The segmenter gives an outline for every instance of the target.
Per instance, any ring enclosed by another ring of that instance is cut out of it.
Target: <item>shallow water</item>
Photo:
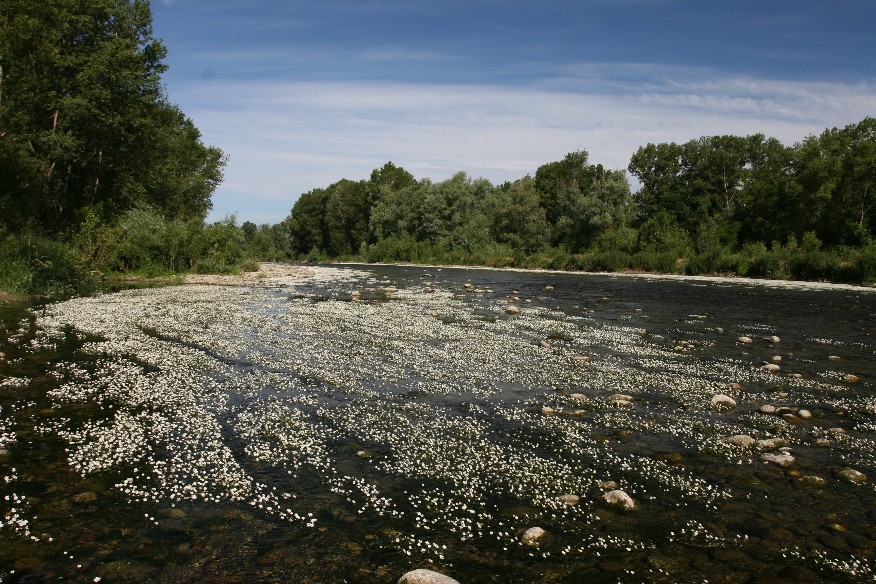
[[[196,286],[127,291],[41,307],[5,307],[0,334],[0,442],[9,454],[0,456],[0,579],[31,569],[48,581],[393,582],[410,569],[427,566],[465,582],[643,582],[872,581],[876,540],[876,338],[876,294],[868,291],[786,289],[731,283],[453,269],[349,266],[322,269],[308,282],[249,288]],[[635,499],[636,510],[618,511],[601,499],[614,484]],[[549,533],[537,547],[521,544],[521,532],[537,525]],[[735,398],[736,408],[716,412],[709,400],[720,392]],[[783,468],[761,458],[788,448],[794,462]],[[765,442],[742,448],[726,440],[741,433]],[[861,484],[845,481],[840,471],[850,467],[868,476]],[[578,505],[566,505],[560,495],[579,495]],[[777,374],[760,369],[764,362],[779,364]],[[761,414],[763,405],[789,409]]]

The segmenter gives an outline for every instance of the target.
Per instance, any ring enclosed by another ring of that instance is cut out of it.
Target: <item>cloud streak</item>
[[[587,149],[592,161],[614,168],[625,168],[633,151],[649,142],[684,141],[706,135],[763,133],[791,144],[825,128],[857,122],[872,113],[876,89],[869,83],[846,84],[763,81],[744,77],[726,77],[653,69],[648,79],[637,87],[624,81],[624,71],[614,66],[619,81],[606,81],[605,76],[593,73],[557,76],[544,86],[512,87],[489,85],[396,83],[367,81],[347,82],[317,82],[191,83],[174,89],[170,95],[195,121],[207,141],[220,146],[231,156],[225,181],[214,197],[213,219],[240,210],[240,220],[281,221],[300,194],[345,178],[367,178],[371,170],[391,160],[418,176],[441,180],[460,170],[499,183],[533,173],[540,164],[559,159],[572,150]],[[642,77],[638,69],[629,76]]]

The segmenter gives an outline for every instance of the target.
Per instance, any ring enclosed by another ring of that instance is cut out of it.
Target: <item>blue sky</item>
[[[764,133],[791,144],[828,127],[843,126],[876,114],[876,7],[874,0],[743,0],[716,2],[701,0],[296,0],[153,0],[154,34],[167,45],[169,71],[163,76],[170,99],[195,121],[207,141],[229,154],[225,183],[215,192],[211,221],[236,212],[241,222],[274,223],[287,216],[298,195],[344,178],[363,179],[390,159],[419,178],[442,180],[461,170],[497,183],[520,178],[574,150],[588,150],[591,162],[624,169],[635,149],[650,142],[685,141],[707,135]]]

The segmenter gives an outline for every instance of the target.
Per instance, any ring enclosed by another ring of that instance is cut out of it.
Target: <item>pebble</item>
[[[710,404],[712,409],[720,411],[732,409],[736,407],[736,401],[731,397],[725,394],[718,394],[711,397]]]
[[[636,505],[633,499],[625,492],[622,490],[616,489],[602,495],[603,500],[608,504],[626,510],[632,510],[636,508]]]
[[[521,541],[525,546],[536,547],[540,544],[542,540],[548,533],[540,527],[531,527],[524,532],[521,537]]]
[[[460,584],[457,580],[440,573],[425,569],[416,569],[405,574],[398,580],[397,584]]]
[[[745,336],[742,336],[738,337],[737,341],[742,344],[752,344],[753,340],[749,337]]]

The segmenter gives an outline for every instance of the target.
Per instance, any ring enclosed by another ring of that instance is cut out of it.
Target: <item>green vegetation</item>
[[[0,287],[9,291],[45,294],[68,294],[90,279],[119,272],[149,274],[235,271],[257,259],[275,261],[288,259],[444,263],[584,270],[638,270],[876,283],[876,118],[825,131],[790,147],[764,135],[704,137],[684,143],[647,144],[633,154],[627,170],[612,170],[590,163],[584,149],[539,167],[534,175],[496,186],[460,173],[444,181],[419,180],[390,161],[365,180],[345,180],[302,194],[285,220],[275,225],[237,224],[233,216],[207,226],[204,221],[226,160],[220,149],[203,144],[197,128],[164,94],[161,82],[165,49],[153,35],[148,0],[5,0],[0,7],[0,277]],[[639,191],[631,192],[627,171],[635,178]]]
[[[146,272],[235,269],[242,257],[242,232],[230,220],[204,226],[213,190],[221,181],[225,158],[220,150],[203,144],[196,126],[163,94],[160,75],[165,71],[165,48],[152,35],[150,4],[144,0],[41,0],[5,0],[0,7],[0,169],[0,287],[11,291],[45,294],[67,294],[95,275],[139,269]]]
[[[648,144],[633,154],[628,170],[641,187],[633,194],[625,172],[589,163],[587,151],[572,152],[562,160],[543,165],[531,176],[497,186],[461,173],[440,183],[417,179],[390,162],[361,182],[346,180],[301,195],[282,226],[291,256],[312,261],[355,259],[373,262],[421,262],[599,271],[631,270],[849,282],[876,282],[876,240],[872,237],[876,218],[876,119],[870,118],[841,129],[831,129],[790,147],[762,135],[705,137],[682,144]]]

